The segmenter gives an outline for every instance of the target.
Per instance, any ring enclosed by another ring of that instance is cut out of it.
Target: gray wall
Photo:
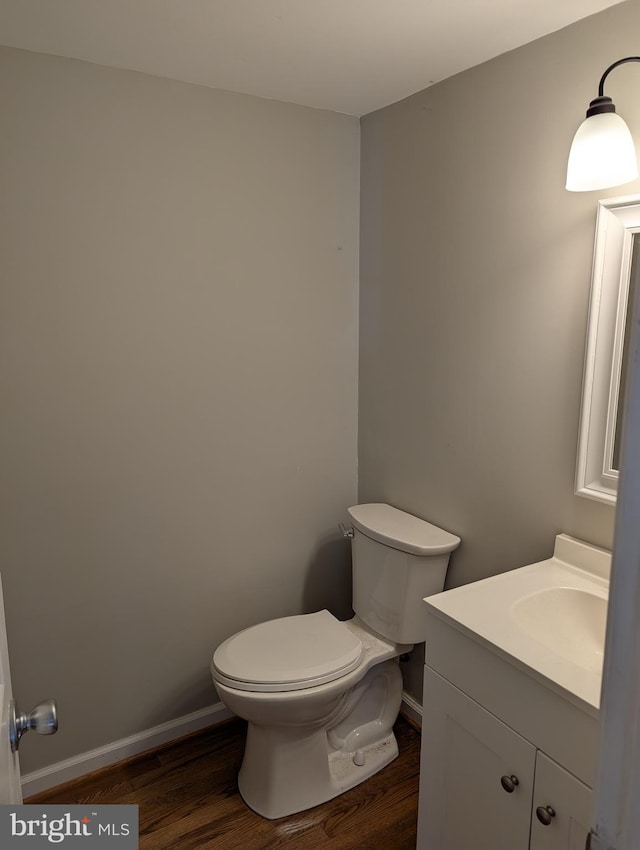
[[[21,751],[24,772],[151,727],[217,701],[208,668],[213,648],[228,635],[257,621],[327,606],[341,617],[349,614],[349,551],[335,527],[356,498],[359,122],[354,118],[26,52],[0,49],[1,173],[0,264],[0,386],[2,391],[0,541],[14,690],[24,708],[46,695],[58,696],[62,729],[54,739],[25,739]]]
[[[563,189],[570,142],[605,68],[619,57],[638,54],[640,2],[622,4],[452,78],[362,120],[359,501],[385,500],[460,535],[463,541],[452,560],[447,586],[459,585],[550,556],[555,535],[562,531],[605,547],[611,546],[614,509],[574,495],[575,461],[597,198],[640,192],[640,182],[599,193],[571,194]],[[629,65],[614,72],[605,88],[640,139],[639,66]],[[421,695],[420,657],[415,653],[405,681],[412,693]]]

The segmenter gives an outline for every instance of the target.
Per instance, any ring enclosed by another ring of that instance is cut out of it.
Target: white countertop
[[[547,684],[566,693],[572,700],[584,703],[586,708],[599,709],[604,641],[605,601],[608,597],[611,554],[604,550],[562,534],[557,537],[552,558],[426,598],[428,615],[440,618],[514,663]]]

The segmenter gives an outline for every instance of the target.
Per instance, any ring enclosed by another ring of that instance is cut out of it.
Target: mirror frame
[[[634,236],[640,232],[640,194],[598,201],[582,398],[576,476],[576,494],[614,505],[617,499],[618,471],[613,468],[613,459],[619,398],[623,350]]]

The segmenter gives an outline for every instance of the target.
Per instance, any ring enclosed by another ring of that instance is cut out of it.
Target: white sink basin
[[[611,553],[562,534],[557,536],[553,558],[516,569],[426,598],[428,616],[443,620],[547,684],[557,689],[591,712],[598,710],[601,686]]]
[[[605,592],[598,593],[572,587],[552,587],[521,598],[512,604],[509,614],[517,626],[536,641],[577,666],[594,673],[601,673],[603,660],[607,610],[607,597]]]

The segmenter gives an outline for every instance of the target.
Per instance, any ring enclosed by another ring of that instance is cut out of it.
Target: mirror
[[[581,412],[576,481],[576,494],[615,505],[617,493],[621,422],[623,406],[622,391],[628,357],[630,280],[634,280],[640,260],[640,195],[600,201],[598,205]]]

